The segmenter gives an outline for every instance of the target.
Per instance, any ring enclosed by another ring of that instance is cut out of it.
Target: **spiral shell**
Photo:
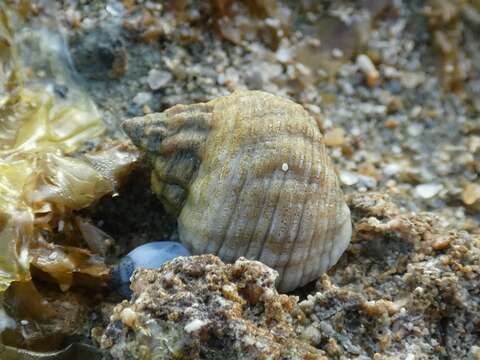
[[[225,261],[231,262],[242,256],[263,262],[279,272],[278,289],[288,291],[312,281],[334,264],[347,247],[351,236],[350,212],[343,198],[339,183],[326,151],[317,123],[301,106],[289,100],[259,91],[240,91],[208,102],[190,105],[177,105],[164,112],[131,119],[124,122],[124,129],[136,145],[145,152],[153,167],[151,178],[152,188],[169,211],[178,215],[178,228],[180,239],[193,254],[214,253]]]

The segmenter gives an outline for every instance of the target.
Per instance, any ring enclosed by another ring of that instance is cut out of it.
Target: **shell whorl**
[[[312,281],[336,262],[349,243],[351,234],[350,212],[343,199],[339,184],[323,143],[322,136],[314,119],[299,105],[289,100],[259,91],[243,91],[202,104],[176,106],[164,112],[126,121],[124,128],[137,146],[144,150],[153,161],[152,186],[166,206],[172,208],[179,214],[178,223],[180,239],[194,253],[215,253],[225,261],[233,261],[240,256],[261,261],[279,271],[279,289],[287,291]]]
[[[152,164],[153,169],[151,177],[152,188],[169,212],[176,215],[180,212],[186,198],[186,192],[195,175],[200,163],[200,159],[211,124],[212,112],[212,107],[207,104],[198,104],[188,106],[178,105],[167,110],[163,113],[157,113],[130,119],[123,122],[122,127],[132,140],[135,145],[147,153],[148,159]]]

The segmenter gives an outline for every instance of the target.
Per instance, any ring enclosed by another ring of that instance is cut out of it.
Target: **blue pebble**
[[[111,282],[113,286],[120,294],[126,298],[128,298],[132,295],[130,288],[130,279],[135,269],[140,268],[146,268],[153,269],[158,268],[165,263],[180,256],[191,256],[190,252],[180,243],[171,241],[160,241],[147,243],[136,248],[129,253],[113,268],[112,273]]]

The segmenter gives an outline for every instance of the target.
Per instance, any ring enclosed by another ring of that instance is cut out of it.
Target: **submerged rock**
[[[298,339],[294,327],[295,320],[302,315],[298,310],[296,297],[277,294],[275,283],[278,273],[259,262],[241,258],[233,264],[225,264],[214,255],[179,257],[156,270],[142,269],[136,271],[132,278],[133,298],[116,306],[101,340],[101,346],[109,350],[113,359],[264,359],[323,359],[323,352]]]

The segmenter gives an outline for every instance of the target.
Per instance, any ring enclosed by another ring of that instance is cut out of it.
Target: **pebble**
[[[342,50],[338,48],[334,48],[333,50],[332,48],[332,56],[337,59],[342,58],[344,54]]]
[[[148,92],[139,92],[132,100],[135,104],[140,106],[145,104],[151,100],[152,98],[152,94]]]
[[[468,183],[465,187],[462,192],[462,198],[463,202],[467,205],[472,205],[476,202],[480,200],[480,184],[472,183]]]
[[[377,180],[374,178],[370,176],[362,175],[358,175],[358,178],[361,184],[365,187],[371,189],[376,188],[377,184]]]
[[[324,142],[326,146],[331,147],[342,146],[345,141],[345,130],[341,128],[335,128],[330,130],[329,130],[325,133],[324,138]]]
[[[356,184],[359,180],[359,179],[358,175],[352,172],[343,170],[341,171],[340,172],[339,177],[341,181],[344,185],[350,186]]]
[[[451,237],[447,236],[442,236],[435,240],[432,244],[432,248],[435,250],[444,250],[448,248],[449,247],[452,240]]]
[[[163,264],[180,256],[190,256],[191,254],[181,243],[170,241],[160,241],[147,243],[138,247],[133,250],[120,260],[120,262],[112,269],[111,284],[116,289],[118,293],[126,298],[131,297],[130,283],[130,279],[134,271],[138,268],[146,268],[153,269],[161,267]]]
[[[470,136],[468,139],[468,146],[469,150],[472,154],[475,153],[480,150],[480,136]]]
[[[421,124],[413,123],[407,127],[407,133],[411,136],[416,137],[422,134],[423,130],[423,126]]]
[[[291,61],[292,55],[291,47],[285,46],[280,46],[277,51],[276,50],[275,56],[277,60],[278,61],[282,63],[286,63],[290,61]]]
[[[385,127],[390,129],[394,129],[398,127],[398,121],[392,118],[388,118],[384,123]]]
[[[389,164],[388,164],[383,167],[383,171],[386,176],[391,176],[395,175],[401,171],[403,167],[401,164],[395,163],[391,163]]]
[[[173,76],[168,72],[164,71],[160,71],[156,69],[153,69],[149,71],[147,80],[149,87],[153,90],[157,90],[163,87],[169,83],[173,78]]]
[[[357,171],[358,169],[358,173],[364,176],[372,178],[376,180],[379,180],[383,177],[373,164],[366,162],[359,164]]]
[[[367,83],[368,86],[372,87],[378,84],[380,77],[379,73],[371,60],[368,56],[364,54],[361,54],[357,56],[356,62],[359,68],[363,73],[365,76]]]
[[[443,188],[442,184],[433,183],[429,183],[427,184],[421,184],[416,186],[414,190],[414,195],[420,197],[424,199],[428,199],[433,197],[437,195]]]

